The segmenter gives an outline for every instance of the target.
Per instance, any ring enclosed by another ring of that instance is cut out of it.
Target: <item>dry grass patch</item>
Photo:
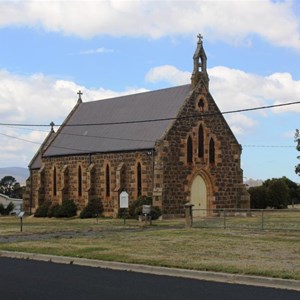
[[[7,244],[0,244],[0,249],[6,250],[32,252],[107,260],[155,265],[202,270],[220,271],[224,272],[270,276],[285,278],[300,279],[300,249],[299,244],[300,232],[258,232],[211,229],[164,229],[152,230],[124,231],[99,231],[91,236],[81,236],[69,238],[58,237],[43,241],[29,241]]]

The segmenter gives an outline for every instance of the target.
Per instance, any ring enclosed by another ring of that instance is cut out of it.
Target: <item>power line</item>
[[[246,145],[242,145],[242,147],[246,147],[265,148],[296,148],[296,146],[282,145],[252,145],[254,144],[249,145],[245,144]],[[34,144],[40,145],[43,143],[36,142],[29,140],[6,134],[2,133],[0,133],[0,135],[10,138],[11,138]],[[142,140],[124,139],[125,138],[109,137],[91,136],[75,135],[77,136],[86,137],[90,137],[104,139],[110,139],[123,140],[136,141],[140,141]],[[56,146],[52,145],[52,147],[62,149],[72,150],[77,151],[86,152],[86,150],[74,148],[60,146]],[[150,142],[154,142],[156,141],[147,140],[143,140],[146,141]],[[70,135],[74,135],[76,134],[72,134]]]
[[[248,147],[263,148],[296,148],[296,146],[282,145],[241,145],[244,147]]]
[[[159,118],[155,119],[137,120],[128,121],[110,122],[91,123],[79,124],[64,124],[64,126],[72,127],[81,126],[92,126],[115,125],[120,125],[138,123],[160,122],[161,121],[169,121],[177,119],[198,118],[200,114],[194,115],[185,116],[181,117],[177,117]],[[202,117],[208,117],[216,115],[221,115],[237,113],[253,111],[260,110],[275,108],[288,106],[293,105],[300,104],[300,101],[294,101],[296,102],[291,102],[272,105],[264,106],[249,108],[220,112],[208,113],[204,113],[200,115]],[[31,124],[11,123],[0,123],[0,126],[12,126],[35,127],[47,127],[51,124]],[[55,126],[63,126],[61,124]]]

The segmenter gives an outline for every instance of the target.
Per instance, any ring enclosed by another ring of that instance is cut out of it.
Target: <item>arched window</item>
[[[106,180],[106,197],[110,197],[110,168],[108,164],[106,166],[105,176]]]
[[[209,162],[210,164],[214,164],[215,162],[215,143],[212,137],[209,144]]]
[[[189,135],[187,142],[187,163],[192,163],[193,161],[193,145],[191,137]]]
[[[78,196],[81,197],[82,195],[82,173],[81,166],[79,166],[78,169]]]
[[[198,156],[199,158],[203,158],[204,156],[204,138],[203,129],[202,125],[199,126],[198,137]]]
[[[57,176],[56,167],[54,167],[53,172],[53,195],[56,196],[57,194]]]
[[[137,195],[138,197],[142,195],[142,174],[141,165],[142,164],[138,163],[137,168]]]

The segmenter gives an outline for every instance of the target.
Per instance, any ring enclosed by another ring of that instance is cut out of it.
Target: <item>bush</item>
[[[130,203],[128,210],[129,216],[129,217],[137,219],[140,214],[141,216],[142,210],[142,206],[145,205],[152,205],[152,198],[150,197],[144,196],[140,196],[138,199]]]
[[[52,217],[57,217],[59,215],[60,205],[58,204],[54,204],[50,206],[47,213],[47,217],[51,218]]]
[[[3,204],[1,202],[0,205],[0,215],[4,215],[5,213],[5,209]]]
[[[74,201],[72,200],[64,200],[62,203],[62,205],[58,207],[56,211],[55,209],[55,217],[67,217],[65,218],[76,216],[77,214],[77,207]]]
[[[90,200],[86,206],[81,212],[80,214],[80,218],[92,218],[97,217],[101,215],[103,211],[103,206],[101,201],[97,199],[92,199],[94,200]]]
[[[5,214],[8,215],[12,212],[14,208],[14,204],[11,202],[10,202],[5,209]]]
[[[46,201],[37,208],[34,215],[36,217],[47,217],[48,211],[51,204],[50,201]]]
[[[73,200],[63,200],[62,205],[56,204],[51,205],[50,201],[45,202],[37,208],[37,209],[34,215],[36,217],[58,217],[56,218],[65,217],[71,217],[76,216],[77,212],[77,207]]]
[[[158,219],[161,215],[161,211],[159,207],[152,206],[152,198],[150,197],[144,196],[140,196],[138,199],[130,203],[126,217],[138,219],[139,216],[142,215],[142,209],[143,205],[151,205],[151,209],[150,214],[152,220],[154,220]],[[118,217],[124,217],[124,209],[120,209],[118,215]]]

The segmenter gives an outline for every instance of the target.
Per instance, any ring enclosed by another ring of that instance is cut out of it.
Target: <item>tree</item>
[[[267,190],[266,186],[262,185],[261,186],[251,187],[247,190],[250,194],[250,205],[252,209],[264,209],[268,207],[268,201]]]
[[[16,183],[17,182],[15,178],[11,176],[6,176],[2,178],[0,182],[0,190],[2,194],[9,196],[11,196],[12,191],[14,186]]]
[[[298,152],[299,150],[300,152],[300,134],[299,129],[296,129],[295,137],[295,141],[297,144],[296,148]],[[297,165],[296,165],[295,169],[295,173],[299,175],[300,177],[300,164],[299,164]],[[300,159],[300,156],[297,156],[297,159]]]
[[[269,206],[273,208],[281,209],[283,208],[287,208],[289,196],[289,189],[287,185],[283,179],[279,179],[273,179],[268,182],[268,188],[267,186],[268,192],[268,198]]]
[[[281,208],[287,208],[287,205],[292,203],[292,201],[297,202],[299,198],[300,194],[300,188],[297,184],[286,177],[278,178],[267,179],[261,186],[253,187],[249,188],[248,190],[250,194],[251,208],[264,209],[268,207],[280,209]]]
[[[1,193],[10,197],[15,198],[22,198],[22,197],[25,187],[21,187],[20,185],[13,176],[4,176],[0,181],[0,193]]]

